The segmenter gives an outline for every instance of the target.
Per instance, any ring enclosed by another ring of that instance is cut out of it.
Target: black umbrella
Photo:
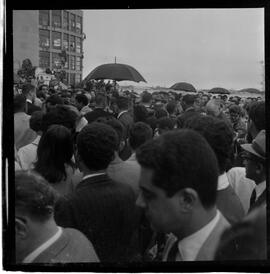
[[[239,92],[243,92],[254,93],[259,93],[263,92],[259,90],[254,88],[247,88],[239,90]]]
[[[88,74],[88,75],[83,81],[83,82],[87,82],[90,80],[95,79],[93,80],[109,79],[117,81],[129,80],[130,81],[138,82],[143,81],[141,82],[146,82],[146,81],[138,71],[134,68],[130,66],[125,64],[114,63],[110,63],[108,64],[104,64],[97,67],[92,71]]]
[[[184,82],[180,82],[178,83],[177,83],[170,87],[170,89],[178,90],[180,91],[193,92],[197,92],[194,86],[191,84]]]
[[[208,93],[219,94],[230,94],[230,93],[227,89],[219,87],[214,87],[216,88],[212,88],[212,89],[208,91]]]

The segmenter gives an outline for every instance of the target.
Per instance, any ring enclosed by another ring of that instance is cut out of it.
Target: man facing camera
[[[192,130],[179,130],[166,133],[153,140],[147,142],[139,148],[136,155],[138,161],[142,168],[139,184],[141,191],[136,204],[143,207],[148,218],[154,230],[169,234],[162,256],[162,261],[186,261],[213,260],[216,248],[220,237],[225,228],[229,227],[229,224],[216,207],[217,186],[219,169],[215,154],[205,139],[198,133]]]
[[[54,191],[46,181],[39,175],[33,172],[27,171],[17,171],[15,174],[15,218],[16,252],[16,263],[70,263],[95,262],[99,261],[92,245],[82,233],[77,230],[68,228],[65,229],[56,225],[53,215],[56,198]]]

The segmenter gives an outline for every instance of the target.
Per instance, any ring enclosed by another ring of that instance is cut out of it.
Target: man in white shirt
[[[64,263],[99,262],[98,258],[92,245],[82,233],[77,230],[69,228],[64,229],[56,225],[53,215],[56,195],[53,189],[41,176],[36,173],[28,171],[17,171],[15,174],[15,224],[16,246],[16,263]]]
[[[244,162],[246,169],[246,177],[252,180],[256,183],[255,190],[254,190],[250,200],[250,206],[249,211],[250,211],[259,206],[263,206],[266,207],[266,151],[265,134],[265,130],[261,130],[251,144],[246,144],[240,145],[246,153],[244,156],[245,161]]]
[[[216,208],[217,184],[219,171],[217,160],[215,154],[205,139],[198,133],[192,130],[181,130],[166,133],[153,140],[148,141],[137,150],[136,156],[138,161],[141,166],[141,174],[139,182],[139,186],[141,191],[137,200],[137,205],[145,209],[145,213],[155,231],[170,234],[166,242],[162,258],[163,261],[213,260],[216,248],[218,244],[220,236],[224,229],[230,226],[228,222]]]

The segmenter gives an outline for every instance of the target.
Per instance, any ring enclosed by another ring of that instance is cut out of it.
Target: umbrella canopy
[[[178,83],[177,83],[170,87],[170,89],[179,90],[189,92],[196,92],[196,91],[195,87],[191,84],[184,82],[180,82]]]
[[[254,93],[258,93],[263,92],[259,90],[254,88],[244,88],[246,89],[242,89],[238,91],[241,92]]]
[[[88,74],[88,76],[82,82],[86,82],[93,79],[96,80],[105,79],[109,79],[117,81],[129,80],[130,81],[138,82],[143,81],[141,82],[146,82],[146,81],[138,71],[134,68],[130,66],[125,64],[114,63],[110,63],[108,64],[104,64],[97,67],[92,71]]]
[[[216,88],[212,88],[212,89],[208,91],[208,93],[219,94],[230,94],[230,93],[227,89],[219,87],[214,87]]]

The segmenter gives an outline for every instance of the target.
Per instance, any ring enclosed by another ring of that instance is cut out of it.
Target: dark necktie
[[[256,190],[254,189],[251,196],[250,201],[250,208],[253,206],[256,200]]]
[[[167,257],[167,261],[171,262],[176,261],[176,256],[179,251],[178,249],[178,245],[179,241],[175,241],[170,250]]]

